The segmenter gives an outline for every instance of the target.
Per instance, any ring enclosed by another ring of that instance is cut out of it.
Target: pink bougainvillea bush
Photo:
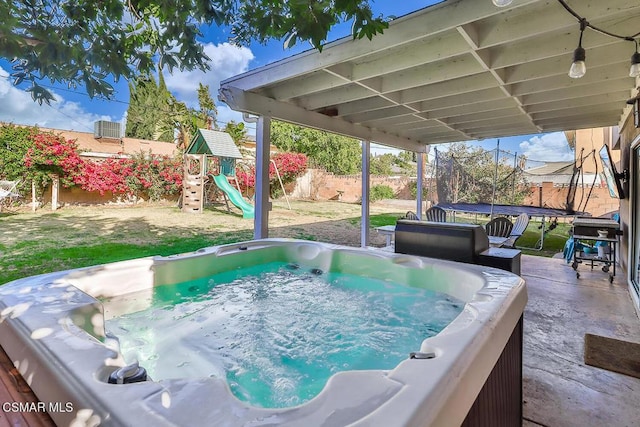
[[[302,175],[307,169],[307,155],[300,153],[296,153],[285,152],[281,153],[277,153],[270,158],[274,162],[270,162],[269,173],[270,186],[272,196],[277,196],[281,190],[279,184],[274,163],[277,167],[278,172],[284,184],[294,182],[296,178]],[[237,171],[236,174],[240,187],[244,191],[255,186],[255,167],[251,167],[248,172],[242,171]]]
[[[133,194],[132,189],[127,185],[127,180],[133,173],[133,167],[131,159],[114,158],[105,159],[101,162],[85,161],[81,173],[74,176],[74,183],[84,190],[91,192],[96,191],[103,195],[107,192],[111,192],[114,194]]]
[[[84,160],[79,156],[77,144],[71,140],[67,140],[62,137],[50,132],[34,132],[31,137],[33,142],[31,147],[27,149],[24,159],[24,164],[27,171],[27,178],[34,181],[38,186],[43,186],[52,180],[53,176],[58,176],[63,186],[72,186],[74,183],[74,177],[81,172],[84,165]]]
[[[77,186],[86,191],[95,192],[104,195],[109,192],[113,194],[155,200],[178,194],[181,190],[183,177],[183,161],[182,156],[171,157],[142,152],[127,157],[119,155],[99,161],[85,159],[81,157],[76,142],[50,132],[40,132],[35,128],[30,138],[33,142],[26,151],[23,161],[27,179],[32,179],[41,189],[57,175],[64,187]],[[275,198],[281,192],[276,173],[276,167],[284,184],[292,183],[307,170],[307,155],[298,153],[282,152],[272,156],[269,171],[271,193]],[[237,179],[243,191],[255,187],[255,167],[247,171],[237,171]]]
[[[182,186],[183,168],[182,159],[178,157],[174,158],[166,156],[147,154],[141,152],[129,158],[109,158],[101,162],[85,161],[82,173],[74,177],[74,182],[86,191],[97,191],[102,195],[108,192],[130,196],[136,196],[158,201],[165,196],[178,194]]]
[[[100,161],[84,159],[79,154],[77,144],[72,140],[67,140],[60,136],[49,132],[32,132],[32,145],[28,148],[24,157],[24,165],[27,171],[27,178],[35,181],[39,187],[43,187],[57,176],[64,187],[77,186],[88,192],[96,191],[103,195],[108,192],[117,195],[126,195],[158,200],[166,196],[178,194],[182,186],[183,164],[181,156],[172,157],[141,152],[129,157],[116,156]]]

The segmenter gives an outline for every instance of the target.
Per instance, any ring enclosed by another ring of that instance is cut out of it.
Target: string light
[[[587,24],[586,20],[582,19],[580,22],[580,34],[579,43],[573,54],[573,61],[570,68],[568,75],[572,78],[580,78],[584,76],[586,72],[586,66],[585,62],[586,56],[585,50],[582,46],[582,40],[583,34]]]
[[[638,40],[635,39],[640,36],[640,32],[630,36],[625,36],[613,33],[595,26],[591,24],[577,13],[567,4],[565,0],[556,0],[562,5],[564,9],[576,18],[580,24],[580,36],[579,43],[573,54],[573,61],[568,74],[573,78],[579,78],[584,76],[586,72],[586,66],[585,61],[586,55],[585,50],[582,46],[582,39],[584,31],[587,27],[602,34],[615,38],[635,43],[635,50],[631,58],[631,64],[629,74],[630,77],[640,77],[640,53],[638,50]],[[504,7],[511,4],[513,0],[492,0],[493,4],[498,7]]]
[[[640,52],[638,52],[638,41],[634,39],[635,45],[635,51],[631,58],[631,63],[629,75],[631,77],[639,77],[640,75]]]

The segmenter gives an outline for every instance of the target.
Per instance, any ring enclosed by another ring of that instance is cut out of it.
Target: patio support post
[[[423,209],[422,210],[423,202],[423,182],[424,172],[425,154],[420,152],[417,153],[417,180],[416,203],[416,212],[418,219],[422,219],[422,215]]]
[[[498,173],[499,160],[500,148],[500,141],[498,138],[497,142],[495,162],[495,170],[493,182],[492,197],[491,201],[490,220],[493,220],[494,216],[494,208],[495,200],[496,188]]]
[[[362,140],[362,183],[361,212],[361,247],[365,247],[369,246],[370,239],[369,232],[369,218],[370,214],[369,210],[370,188],[370,141],[366,141]]]
[[[269,183],[270,143],[270,128],[271,118],[267,116],[260,116],[257,121],[256,138],[256,170],[255,195],[254,239],[262,239],[268,237],[268,218],[271,207],[269,199],[270,194]]]

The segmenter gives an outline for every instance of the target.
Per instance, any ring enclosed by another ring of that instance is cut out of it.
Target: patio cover
[[[578,21],[555,0],[516,0],[507,8],[496,8],[490,0],[448,0],[392,21],[386,31],[372,40],[347,38],[328,44],[322,52],[311,50],[228,79],[221,83],[220,98],[236,110],[266,116],[418,152],[424,152],[426,144],[470,140],[576,129],[618,125],[627,106],[625,101],[635,94],[635,80],[628,76],[631,56],[635,49],[635,44],[586,29],[582,44],[586,51],[587,75],[577,80],[567,75],[580,34]],[[568,4],[592,24],[617,34],[628,35],[637,33],[640,20],[640,0],[567,0]]]

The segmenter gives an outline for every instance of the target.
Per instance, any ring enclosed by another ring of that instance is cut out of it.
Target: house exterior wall
[[[601,216],[618,210],[620,206],[620,200],[610,196],[607,186],[601,175],[603,168],[599,153],[604,144],[608,144],[611,149],[611,128],[604,128],[581,129],[571,132],[575,147],[575,160],[578,167],[582,167],[584,178],[584,185],[579,185],[577,189],[574,204],[574,209],[589,213],[593,216]],[[530,193],[525,199],[523,204],[528,205],[564,209],[566,205],[566,200],[568,189],[567,185],[547,181],[543,178],[542,183],[532,183]],[[620,150],[611,150],[611,157],[614,162],[619,163],[620,159]],[[562,175],[561,181],[568,183],[572,177]],[[592,188],[596,172],[595,183]]]
[[[578,186],[576,190],[574,209],[590,213],[593,216],[603,216],[619,209],[619,200],[611,198],[606,184],[598,183],[592,188],[591,184],[582,186]],[[530,193],[524,198],[523,205],[561,209],[565,209],[568,189],[568,185],[560,185],[549,182],[542,182],[544,183],[532,185],[530,189]]]
[[[631,242],[631,212],[633,208],[628,197],[620,201],[620,215],[622,234],[620,241],[620,263],[626,273],[631,262],[628,256],[629,246]],[[635,138],[640,135],[640,129],[634,126],[633,114],[629,114],[626,118],[620,132],[620,162],[617,164],[619,172],[630,168],[630,147]],[[631,176],[629,180],[636,189],[639,184],[640,176]],[[630,183],[629,182],[624,185],[625,194],[629,194]]]
[[[61,186],[59,187],[58,206],[71,205],[130,205],[144,201],[144,199],[114,194],[108,191],[103,196],[97,191],[89,192],[77,187],[66,188]],[[51,204],[52,200],[52,186],[48,185],[44,190],[41,201],[43,205]],[[165,197],[163,200],[169,202],[177,202],[178,196],[174,195]],[[30,200],[30,195],[28,199]]]
[[[93,205],[117,203],[118,199],[110,192],[106,192],[102,197],[98,191],[89,192],[76,187],[66,188],[60,186],[59,189],[58,201],[59,205]],[[51,203],[52,195],[51,185],[48,185],[43,194],[42,201],[43,204],[47,204]]]
[[[587,156],[595,150],[595,156],[590,156],[584,159],[582,166],[585,173],[601,173],[603,169],[602,163],[600,159],[599,152],[605,143],[609,145],[613,162],[620,162],[620,151],[612,149],[611,141],[610,127],[605,128],[581,129],[576,131],[575,146],[576,160],[579,160],[580,153],[582,152],[583,157]]]

